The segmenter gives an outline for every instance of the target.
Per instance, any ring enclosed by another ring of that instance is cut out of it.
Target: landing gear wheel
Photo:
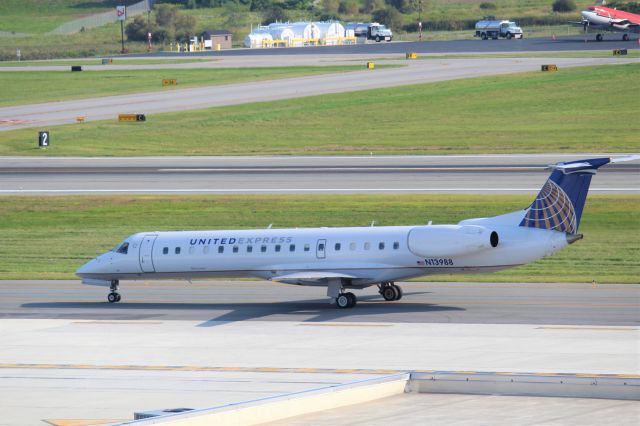
[[[344,309],[352,307],[351,302],[351,298],[344,293],[341,293],[336,299],[336,306],[341,309]]]
[[[629,41],[629,35],[627,34],[623,34],[622,39],[624,41]]]
[[[601,34],[597,34],[596,37],[596,41],[600,42],[601,41],[603,40],[603,35]]]
[[[353,307],[355,306],[357,302],[357,298],[356,297],[353,293],[349,292],[347,293],[345,293],[345,294],[349,300],[349,306],[347,307]]]
[[[393,286],[395,289],[397,293],[397,295],[395,299],[393,300],[401,300],[403,296],[403,292],[401,287],[397,285],[394,284]]]
[[[393,285],[387,285],[382,289],[381,293],[383,297],[386,301],[392,301],[397,300],[398,295],[398,291],[397,291],[395,286]]]
[[[121,297],[119,293],[118,294],[119,281],[117,280],[112,280],[110,284],[110,292],[108,296],[108,299],[109,303],[115,303],[120,301]]]

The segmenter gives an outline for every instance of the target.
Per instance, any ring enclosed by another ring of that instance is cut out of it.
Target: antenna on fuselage
[[[427,226],[431,226],[432,224],[432,220],[429,220],[427,224]]]
[[[370,226],[373,227],[375,224],[375,220],[371,222]]]
[[[268,225],[267,229],[272,229],[273,224],[272,223]]]

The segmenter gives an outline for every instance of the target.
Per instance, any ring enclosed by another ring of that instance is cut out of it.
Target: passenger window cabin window
[[[399,248],[399,242],[394,242],[393,244],[393,248],[394,250],[398,250]]]
[[[238,253],[239,249],[240,248],[236,245],[234,245],[232,250],[234,254],[235,253]]]
[[[267,251],[267,247],[266,245],[262,245],[261,248],[261,252],[264,253]]]
[[[128,242],[124,242],[117,250],[117,253],[124,254],[128,254],[128,250],[129,244]]]
[[[318,250],[320,251],[324,251],[325,249],[325,245],[323,243],[319,243],[321,244],[318,244]]]
[[[364,245],[364,250],[370,250],[370,242],[365,242]]]
[[[218,253],[224,253],[224,246],[220,245],[218,248]]]
[[[385,243],[383,242],[379,242],[378,248],[380,249],[378,250],[384,250],[385,247]]]
[[[247,248],[247,253],[251,253],[253,249],[254,248],[250,245],[248,245]]]
[[[296,247],[295,248],[295,244],[290,244],[289,249],[290,252],[294,252]]]
[[[341,247],[341,243],[335,243],[335,247],[334,245],[335,251],[340,251]]]
[[[304,245],[304,251],[306,252],[310,251],[310,246],[308,243]]]
[[[181,248],[180,247],[176,247],[175,250],[175,254],[178,255],[180,254],[181,250]]]
[[[167,255],[169,250],[168,247],[164,247],[163,250],[163,255]]]
[[[356,244],[355,242],[351,242],[349,246],[349,249],[352,251],[356,250]]]
[[[280,252],[281,250],[281,245],[275,245],[275,252]]]

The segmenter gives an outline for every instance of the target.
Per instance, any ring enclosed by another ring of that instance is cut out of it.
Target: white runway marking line
[[[65,193],[69,194],[80,193],[306,193],[321,193],[325,192],[338,193],[343,192],[347,193],[356,192],[467,192],[540,192],[540,187],[533,188],[277,188],[271,189],[267,188],[239,189],[125,189],[28,189],[0,190],[0,194],[39,193]],[[631,192],[640,192],[640,188],[590,188],[590,191],[618,192],[622,191]]]
[[[345,171],[502,171],[525,170],[546,170],[548,167],[540,166],[493,166],[445,167],[414,166],[412,167],[388,167],[374,166],[352,167],[344,166],[346,167],[296,167],[244,168],[240,167],[236,168],[171,168],[157,169],[156,172],[209,172],[213,171],[222,172],[295,172],[299,171],[312,172]]]

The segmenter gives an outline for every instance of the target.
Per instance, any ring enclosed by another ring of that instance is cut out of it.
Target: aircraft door
[[[317,247],[316,254],[318,259],[325,259],[326,255],[326,239],[319,239],[317,242]]]
[[[140,246],[139,259],[141,270],[144,272],[155,272],[152,257],[152,251],[154,243],[158,235],[145,235]]]

